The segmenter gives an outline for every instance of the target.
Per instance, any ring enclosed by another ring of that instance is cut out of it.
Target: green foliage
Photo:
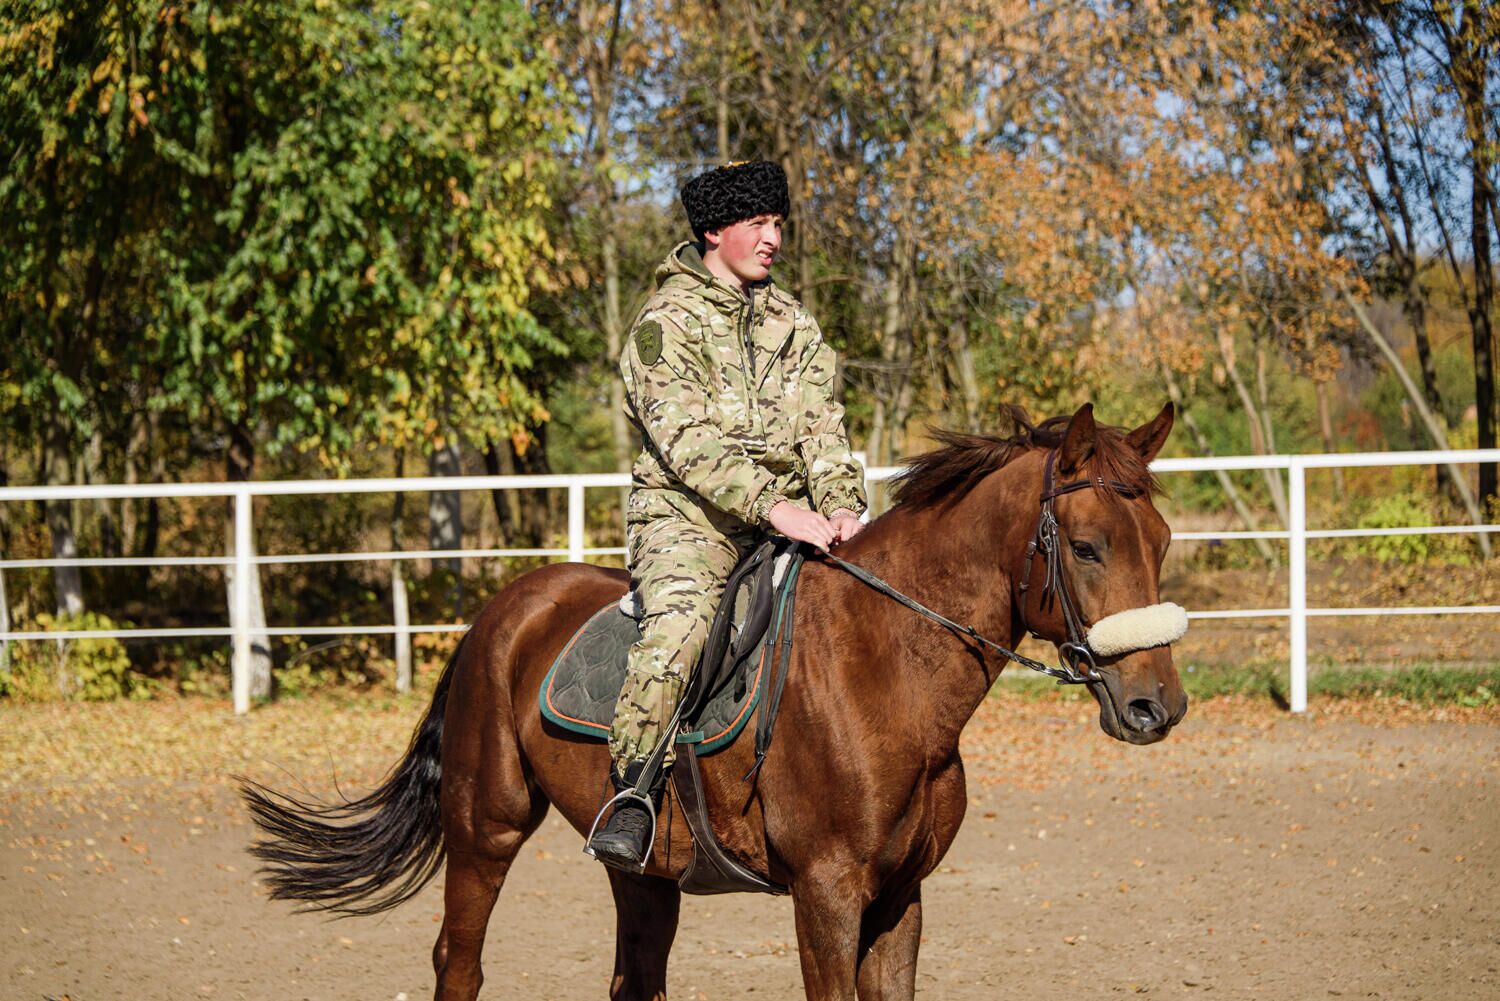
[[[1440,534],[1412,534],[1366,537],[1350,540],[1356,553],[1386,562],[1419,565],[1435,562],[1449,564],[1468,565],[1472,560],[1470,537]],[[1378,495],[1366,502],[1356,521],[1356,527],[1370,529],[1429,527],[1441,523],[1436,513],[1436,502],[1430,488],[1419,485]]]
[[[60,698],[82,701],[105,701],[128,696],[136,698],[149,697],[155,687],[151,682],[132,671],[130,661],[122,643],[115,638],[79,638],[59,642],[39,640],[11,644],[9,674],[0,674],[0,696],[21,701],[45,701]],[[38,631],[105,631],[132,627],[127,623],[118,623],[100,614],[86,612],[76,616],[55,617],[44,613],[35,617]]]
[[[1337,699],[1369,699],[1398,698],[1425,705],[1455,704],[1470,707],[1491,705],[1500,700],[1500,664],[1477,668],[1436,664],[1392,668],[1324,666],[1309,672],[1309,696]],[[1265,698],[1284,706],[1288,703],[1288,668],[1284,662],[1256,661],[1240,664],[1178,664],[1179,678],[1191,701],[1226,697]],[[1056,698],[1068,702],[1084,701],[1090,697],[1077,686],[1057,686],[1047,677],[1013,668],[1001,675],[994,692],[1016,694],[1029,699]]]
[[[390,641],[385,637],[349,636],[326,642],[311,643],[301,638],[291,640],[292,651],[283,667],[272,670],[277,697],[299,698],[338,688],[364,691],[394,678],[394,665],[385,649]]]
[[[199,644],[186,641],[169,644],[162,659],[170,668],[170,679],[183,694],[222,699],[230,697],[232,676],[231,667],[232,655],[226,644],[217,643],[205,650]]]
[[[513,0],[471,6],[394,0],[379,9],[317,0],[252,0],[223,9],[206,2],[25,0],[8,8],[0,42],[0,132],[9,153],[0,191],[0,292],[9,342],[0,424],[25,422],[31,412],[62,422],[75,450],[100,425],[149,407],[225,431],[266,429],[269,451],[294,449],[341,468],[358,437],[429,444],[438,425],[455,424],[474,440],[508,436],[546,413],[521,376],[538,358],[564,349],[527,311],[531,288],[551,254],[546,186],[556,137],[571,128],[554,64],[537,43],[529,10]]]
[[[600,371],[587,377],[566,382],[556,387],[548,406],[554,422],[548,430],[548,453],[550,461],[556,468],[579,473],[603,473],[616,471],[609,408],[610,393],[607,380],[620,378],[612,367],[601,367]]]
[[[1418,665],[1388,670],[1375,668],[1325,669],[1313,672],[1309,680],[1309,693],[1334,698],[1375,698],[1396,697],[1423,704],[1454,703],[1471,707],[1494,704],[1500,691],[1500,668],[1490,667],[1477,670],[1437,665]]]
[[[1426,499],[1407,493],[1386,495],[1376,498],[1358,520],[1357,528],[1384,529],[1428,526],[1432,524],[1430,505]],[[1361,540],[1359,547],[1361,551],[1382,561],[1425,562],[1430,552],[1429,536],[1423,535],[1370,536]]]

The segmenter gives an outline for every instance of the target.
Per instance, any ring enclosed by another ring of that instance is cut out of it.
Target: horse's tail
[[[262,862],[272,898],[302,901],[304,910],[326,910],[343,916],[385,912],[415,895],[435,876],[445,857],[440,812],[441,741],[448,690],[464,644],[462,639],[438,681],[431,704],[415,732],[403,759],[378,788],[360,799],[331,805],[276,792],[259,783],[243,779],[241,789],[253,819],[264,835],[249,851]]]

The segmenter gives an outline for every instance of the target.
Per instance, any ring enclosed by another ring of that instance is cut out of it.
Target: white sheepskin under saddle
[[[1188,627],[1187,612],[1180,606],[1170,601],[1112,614],[1101,619],[1090,628],[1087,635],[1087,644],[1096,656],[1106,657],[1171,644],[1185,635]]]

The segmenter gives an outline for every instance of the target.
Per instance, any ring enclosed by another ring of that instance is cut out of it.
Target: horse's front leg
[[[792,887],[795,922],[805,991],[808,1001],[856,1001],[856,974],[863,913],[871,898],[867,874],[856,868],[827,866],[816,872],[799,877]]]
[[[920,884],[883,894],[865,911],[858,954],[857,983],[859,1001],[912,1001],[915,995],[915,981],[922,922],[922,910]]]
[[[666,967],[679,920],[681,892],[672,880],[653,876],[629,874],[610,868],[609,876],[617,913],[617,941],[615,971],[610,992],[611,1001],[663,1001],[666,997]]]

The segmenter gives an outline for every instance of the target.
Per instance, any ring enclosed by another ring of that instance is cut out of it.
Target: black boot
[[[608,810],[613,804],[613,813],[601,827],[596,820],[596,829],[584,849],[607,866],[639,874],[648,859],[655,827],[655,813],[660,801],[661,785],[659,779],[650,791],[649,808],[647,799],[635,794],[627,794],[639,781],[645,762],[636,760],[627,765],[624,775],[612,773],[612,779],[617,795],[604,809]]]

